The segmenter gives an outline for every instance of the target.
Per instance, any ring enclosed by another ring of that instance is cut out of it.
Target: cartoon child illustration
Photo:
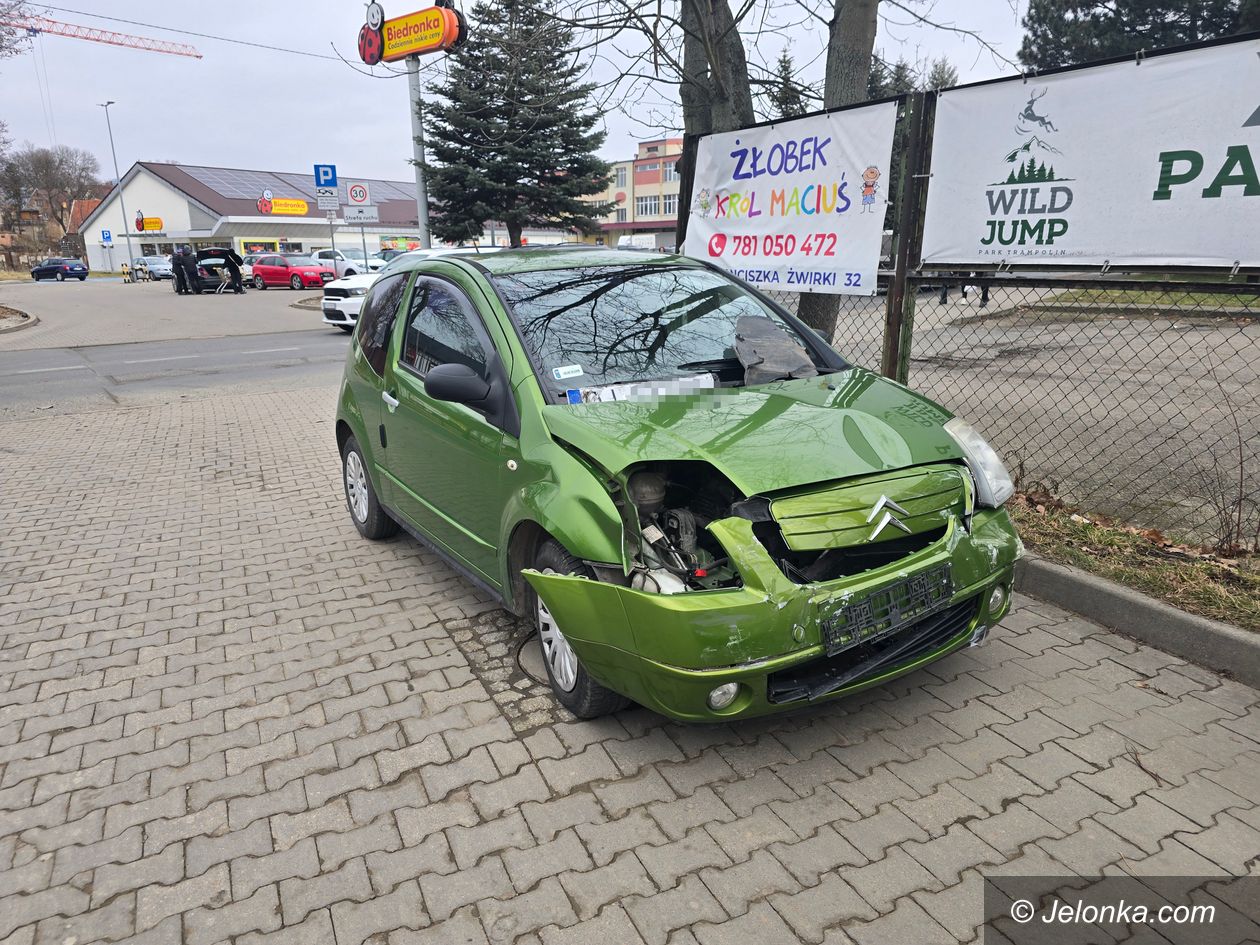
[[[878,188],[877,182],[882,173],[874,166],[869,166],[862,172],[862,179],[861,198],[862,206],[861,213],[874,212],[875,195]]]
[[[712,197],[708,188],[702,188],[697,195],[695,203],[695,207],[700,217],[707,218],[708,215],[712,208]]]

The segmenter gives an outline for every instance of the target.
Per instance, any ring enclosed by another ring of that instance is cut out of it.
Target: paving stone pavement
[[[333,391],[325,389],[231,396],[0,424],[0,943],[76,945],[97,941],[412,945],[416,943],[844,943],[967,942],[976,937],[982,873],[1242,874],[1260,871],[1260,693],[1024,597],[988,643],[857,698],[767,720],[707,727],[675,725],[641,709],[589,724],[563,717],[515,663],[525,629],[413,541],[363,542],[343,511],[333,439]]]

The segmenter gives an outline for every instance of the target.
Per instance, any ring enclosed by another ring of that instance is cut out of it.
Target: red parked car
[[[335,278],[335,273],[328,267],[317,263],[308,256],[300,254],[269,254],[258,257],[253,263],[252,274],[254,287],[264,289],[270,286],[288,286],[293,289],[318,288]]]

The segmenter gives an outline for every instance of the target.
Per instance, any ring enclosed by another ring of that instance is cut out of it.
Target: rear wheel
[[[82,282],[86,281],[87,276],[80,276],[78,280]]]
[[[295,275],[290,278],[290,286],[292,290],[299,290],[303,288],[301,276]]]
[[[366,538],[376,540],[387,538],[397,533],[398,525],[384,511],[379,504],[368,472],[367,462],[355,438],[351,436],[343,446],[342,454],[343,464],[343,481],[348,509],[356,529]]]
[[[61,282],[65,280],[64,273],[58,272],[55,277],[57,281]]]
[[[581,664],[575,652],[546,606],[533,592],[534,616],[544,663],[554,696],[562,705],[579,718],[590,719],[613,713],[629,705],[630,700],[595,681]],[[540,547],[534,559],[534,567],[543,573],[592,575],[587,566],[552,539],[546,539]]]

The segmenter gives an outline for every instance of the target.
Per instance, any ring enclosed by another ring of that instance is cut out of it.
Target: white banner
[[[1062,73],[941,92],[937,106],[922,252],[924,266],[1010,263],[1014,265],[1189,265],[1223,267],[1260,265],[1260,41],[1254,40]]]
[[[767,289],[837,294],[874,295],[888,198],[892,184],[888,176],[898,104],[884,103],[703,137],[699,143],[684,253],[712,261],[751,283]]]

